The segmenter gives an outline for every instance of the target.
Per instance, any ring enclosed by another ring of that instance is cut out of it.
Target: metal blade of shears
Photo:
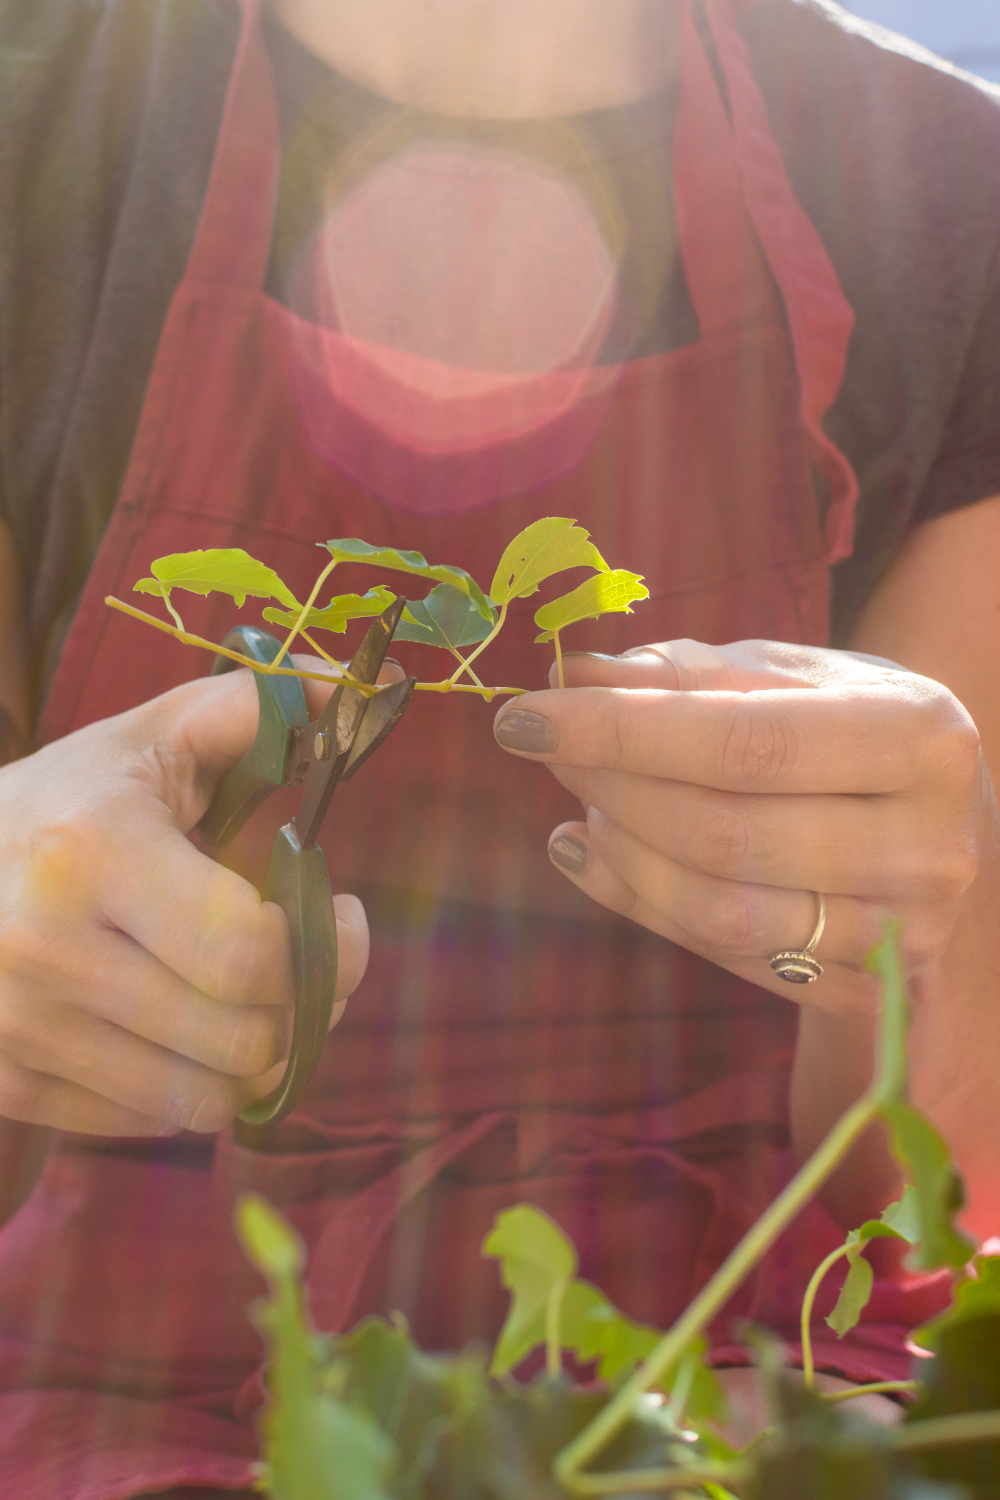
[[[346,683],[336,688],[317,720],[299,733],[298,760],[309,765],[300,808],[292,823],[302,849],[313,847],[338,782],[370,756],[396,724],[406,707],[414,684],[411,678],[368,696]],[[347,670],[360,683],[375,684],[406,602],[400,596],[368,628]],[[372,733],[361,735],[369,714],[372,710]]]

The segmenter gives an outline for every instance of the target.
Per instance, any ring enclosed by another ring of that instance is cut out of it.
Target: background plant
[[[277,1500],[553,1500],[561,1494],[625,1496],[654,1493],[732,1500],[993,1500],[1000,1494],[1000,1257],[978,1254],[952,1221],[961,1200],[961,1183],[938,1134],[906,1099],[907,1007],[896,932],[891,929],[871,960],[883,984],[881,1052],[874,1082],[666,1334],[629,1319],[594,1286],[578,1278],[576,1252],[556,1224],[524,1203],[500,1214],[482,1249],[497,1260],[512,1303],[491,1358],[478,1351],[430,1356],[416,1349],[402,1320],[367,1319],[348,1335],[321,1338],[308,1325],[302,1290],[303,1251],[292,1229],[259,1197],[242,1200],[237,1225],[247,1253],[268,1279],[272,1295],[255,1310],[271,1349],[261,1486]],[[806,1297],[810,1308],[821,1278],[841,1259],[849,1272],[829,1322],[841,1336],[858,1320],[871,1287],[862,1253],[873,1238],[891,1235],[911,1245],[910,1266],[959,1270],[954,1307],[915,1335],[933,1354],[920,1381],[886,1382],[834,1394],[819,1393],[790,1377],[776,1343],[760,1329],[745,1334],[769,1389],[772,1423],[751,1445],[737,1452],[722,1438],[725,1398],[705,1360],[704,1326],[876,1117],[886,1121],[909,1184],[898,1202],[857,1230],[818,1269]],[[851,1411],[851,1399],[867,1389],[911,1391],[916,1398],[902,1426],[879,1428]],[[565,1350],[596,1369],[597,1386],[574,1387],[561,1368]],[[526,1384],[512,1378],[514,1368],[537,1347],[545,1350],[545,1372]]]

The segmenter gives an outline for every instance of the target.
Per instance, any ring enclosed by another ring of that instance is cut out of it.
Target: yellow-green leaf
[[[497,605],[502,605],[515,597],[526,597],[537,591],[539,584],[552,575],[571,568],[586,566],[601,572],[608,572],[608,566],[589,538],[589,533],[569,518],[545,517],[533,523],[515,537],[503,553],[489,590],[490,596]]]
[[[231,595],[238,606],[242,606],[247,596],[275,598],[294,609],[296,602],[295,597],[272,568],[249,556],[243,549],[210,549],[167,555],[151,563],[152,577],[142,579],[134,585],[134,591],[163,596],[177,588],[203,595],[218,591]]]
[[[393,603],[396,596],[384,585],[378,585],[364,595],[348,594],[335,597],[323,608],[310,608],[302,627],[307,630],[323,629],[344,634],[348,622],[355,619],[379,616]],[[263,619],[290,628],[296,624],[301,610],[281,610],[271,607],[263,609]]]
[[[873,1269],[858,1246],[848,1251],[848,1272],[834,1309],[825,1321],[841,1339],[858,1323],[862,1312],[870,1299],[873,1283]]]
[[[374,546],[355,537],[330,541],[323,544],[337,562],[364,564],[412,574],[452,585],[471,599],[476,609],[484,619],[491,619],[489,602],[480,587],[464,569],[448,565],[430,565],[419,552]]]
[[[520,1204],[499,1214],[482,1247],[484,1255],[500,1259],[503,1284],[512,1292],[511,1308],[494,1350],[490,1373],[504,1375],[546,1338],[545,1323],[546,1309],[553,1291],[568,1284],[575,1274],[577,1263],[576,1253],[570,1241],[548,1216],[530,1205]]]
[[[587,579],[571,592],[542,606],[535,614],[535,623],[543,629],[535,641],[544,642],[552,639],[555,632],[581,620],[595,618],[610,612],[631,612],[630,604],[648,597],[648,591],[640,576],[622,569],[595,574]]]
[[[247,1194],[238,1201],[236,1212],[236,1226],[239,1238],[247,1255],[260,1271],[270,1278],[289,1278],[299,1274],[304,1263],[304,1251],[298,1235],[281,1215],[262,1197],[256,1194]]]

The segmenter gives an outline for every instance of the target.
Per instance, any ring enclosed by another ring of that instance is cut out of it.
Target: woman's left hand
[[[838,651],[749,640],[717,648],[682,641],[656,644],[612,658],[577,653],[564,658],[567,688],[530,694],[499,710],[494,728],[499,744],[514,753],[544,762],[585,805],[586,821],[565,823],[550,833],[549,855],[577,886],[600,903],[760,986],[823,1010],[844,1014],[871,1009],[877,987],[863,966],[887,912],[902,921],[904,959],[913,973],[943,954],[965,893],[976,875],[979,852],[993,807],[975,725],[949,690],[890,662]],[[819,983],[792,987],[767,964],[771,954],[804,948],[817,921],[816,891],[825,895],[827,922],[816,956],[825,970]]]

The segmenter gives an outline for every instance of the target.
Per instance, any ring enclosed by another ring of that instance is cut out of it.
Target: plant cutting
[[[716,1500],[993,1500],[1000,1492],[1000,1257],[980,1254],[953,1222],[962,1200],[961,1181],[935,1128],[906,1099],[907,1004],[896,931],[891,926],[870,960],[883,985],[880,1057],[874,1081],[666,1333],[632,1320],[578,1274],[575,1250],[556,1225],[528,1203],[500,1213],[482,1249],[497,1260],[512,1303],[494,1349],[429,1355],[415,1347],[403,1320],[371,1317],[343,1336],[318,1336],[309,1324],[302,1284],[303,1249],[293,1229],[258,1196],[243,1198],[236,1226],[247,1253],[268,1280],[271,1295],[253,1310],[271,1350],[259,1486],[276,1500],[449,1500],[453,1497],[620,1496],[655,1493]],[[792,1379],[776,1342],[762,1329],[743,1330],[769,1392],[772,1422],[750,1445],[737,1450],[724,1438],[725,1397],[705,1358],[704,1329],[782,1230],[820,1188],[862,1132],[878,1119],[885,1121],[908,1184],[899,1202],[854,1232],[817,1270],[803,1304],[806,1381]],[[915,1336],[933,1355],[922,1363],[922,1378],[821,1393],[813,1388],[808,1322],[818,1283],[840,1261],[849,1271],[829,1323],[841,1337],[858,1321],[871,1288],[864,1246],[887,1235],[909,1243],[911,1269],[947,1268],[957,1275],[954,1306]],[[851,1400],[866,1391],[897,1391],[910,1402],[903,1422],[892,1430],[876,1426],[851,1411]],[[545,1350],[544,1370],[532,1380],[514,1379],[516,1367],[537,1348]],[[594,1369],[594,1381],[576,1386],[563,1370],[564,1352]]]
[[[161,598],[172,624],[109,595],[105,604],[194,646],[228,657],[260,673],[329,680],[328,675],[299,670],[287,661],[290,648],[299,637],[343,677],[345,671],[315,638],[315,631],[343,633],[349,621],[381,615],[397,596],[384,583],[377,583],[364,594],[333,595],[325,605],[317,605],[322,589],[338,565],[350,563],[411,575],[434,585],[424,598],[408,600],[394,640],[422,643],[446,650],[458,664],[447,678],[415,684],[415,691],[474,692],[490,701],[497,695],[528,691],[517,686],[485,686],[473,666],[501,632],[512,601],[535,594],[542,583],[563,572],[586,567],[592,575],[568,593],[541,606],[534,618],[540,630],[537,642],[554,644],[560,687],[563,683],[561,632],[572,625],[610,613],[631,613],[631,605],[649,595],[640,575],[608,566],[586,531],[569,518],[544,517],[521,531],[504,550],[487,592],[461,567],[429,563],[420,553],[373,545],[354,537],[319,544],[330,556],[301,604],[272,568],[239,549],[210,549],[164,556],[151,563],[151,575],[136,582],[134,590]],[[273,663],[250,663],[237,653],[188,631],[172,597],[176,589],[204,595],[214,592],[228,594],[240,608],[249,596],[276,601],[263,609],[263,618],[287,631]],[[360,691],[371,693],[377,690],[355,682]]]

